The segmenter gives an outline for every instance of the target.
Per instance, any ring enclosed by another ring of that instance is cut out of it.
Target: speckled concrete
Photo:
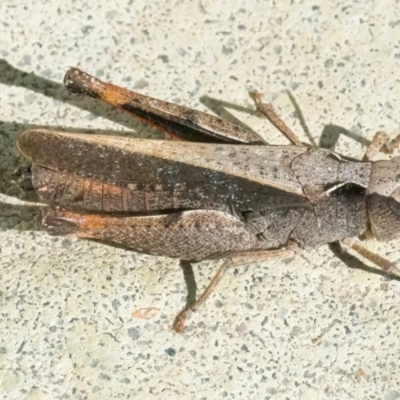
[[[51,237],[38,230],[34,209],[0,204],[0,331],[0,397],[6,399],[276,399],[375,399],[394,400],[400,398],[400,283],[351,258],[339,258],[326,246],[283,262],[265,263],[232,270],[208,303],[188,322],[186,334],[178,335],[169,330],[174,316],[185,303],[186,287],[178,261],[141,255],[90,242]],[[6,0],[0,3],[0,193],[6,196],[22,196],[9,182],[9,173],[22,162],[14,143],[18,134],[29,127],[46,125],[63,130],[130,131],[133,136],[154,137],[156,132],[96,102],[71,96],[59,85],[68,66],[76,66],[112,82],[160,98],[206,110],[204,95],[245,108],[230,111],[241,121],[266,136],[271,143],[286,143],[271,126],[251,113],[252,104],[246,92],[253,89],[265,92],[285,121],[305,140],[328,145],[339,134],[336,151],[359,158],[375,131],[383,128],[391,134],[399,127],[400,9],[397,1],[340,1],[336,2],[296,0],[260,1],[247,0],[153,1],[76,2],[71,0],[47,2]],[[400,261],[399,241],[388,244],[368,243],[369,248],[395,261]],[[194,267],[200,291],[219,263],[207,262]],[[149,319],[138,318],[149,307]]]

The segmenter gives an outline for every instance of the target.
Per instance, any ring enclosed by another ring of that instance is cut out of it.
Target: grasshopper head
[[[376,161],[372,165],[371,174],[367,192],[367,205],[371,231],[378,240],[387,241],[394,239],[400,236],[400,155],[389,160]]]

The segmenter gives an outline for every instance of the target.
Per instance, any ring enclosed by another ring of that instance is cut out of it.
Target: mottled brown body
[[[179,137],[185,141],[160,141],[36,130],[24,132],[18,139],[19,150],[32,161],[31,175],[32,185],[41,200],[49,206],[42,223],[50,233],[96,239],[124,246],[136,251],[194,261],[223,257],[228,258],[197,303],[196,307],[203,302],[229,265],[236,265],[257,260],[285,257],[300,249],[310,248],[336,241],[354,249],[389,273],[399,274],[394,264],[368,251],[357,241],[357,237],[370,230],[379,240],[390,240],[400,235],[400,157],[387,161],[370,162],[370,158],[388,138],[379,131],[361,162],[349,161],[330,151],[303,146],[295,135],[275,113],[270,105],[263,104],[257,94],[253,94],[257,107],[292,142],[291,146],[267,146],[259,136],[242,128],[213,116],[135,93],[101,81],[77,69],[69,69],[64,81],[69,90],[97,98],[121,109],[169,134]],[[185,310],[176,321],[175,329],[182,329]]]
[[[305,147],[228,145],[118,138],[42,131],[29,131],[20,136],[18,144],[22,152],[32,160],[32,183],[41,200],[60,210],[55,213],[69,222],[69,232],[82,237],[90,237],[124,245],[137,251],[190,260],[213,258],[218,254],[229,254],[235,250],[246,251],[285,247],[290,240],[302,248],[315,247],[328,242],[362,234],[367,228],[365,192],[370,172],[371,162],[355,163],[342,160],[328,151],[320,149],[312,150]],[[72,216],[66,217],[61,209],[100,213],[110,222],[94,229],[80,223],[76,224],[75,231],[71,229]],[[216,235],[210,235],[209,220],[206,210],[216,210],[226,214],[226,220],[220,218]],[[162,221],[169,221],[173,218],[180,221],[181,235],[176,233],[170,222],[165,222],[165,230],[174,230],[174,234],[161,239],[159,234],[152,234],[153,230],[159,232]],[[201,253],[191,246],[185,247],[185,235],[195,237]],[[189,230],[193,220],[197,221],[198,231]],[[338,186],[327,197],[324,192],[334,185]],[[165,213],[164,217],[151,217],[152,213]],[[107,214],[118,213],[118,218],[110,219]],[[349,179],[352,175],[358,180],[353,183]],[[225,243],[227,248],[215,251]],[[314,177],[310,184],[308,178],[312,173]],[[50,218],[46,218],[46,224],[51,225]],[[129,217],[139,213],[147,215]]]

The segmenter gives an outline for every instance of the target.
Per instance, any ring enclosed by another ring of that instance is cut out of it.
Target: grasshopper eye
[[[392,162],[398,164],[400,164],[400,156],[396,156],[392,158],[391,161]]]
[[[391,199],[392,197],[396,202],[400,203],[400,187],[394,191],[391,195]]]
[[[392,240],[400,236],[400,157],[398,156],[390,160],[378,161],[372,164],[370,179],[367,191],[367,202],[369,222],[372,233],[378,240],[387,241]]]
[[[396,187],[391,194],[390,197],[397,202],[400,203],[400,171],[398,170],[398,166],[400,166],[400,156],[396,156],[391,159],[388,163],[390,163],[395,169],[393,172],[392,176],[388,175],[388,181],[385,186],[393,185],[397,186]]]

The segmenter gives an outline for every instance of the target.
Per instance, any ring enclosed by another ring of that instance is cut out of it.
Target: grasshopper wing
[[[120,212],[138,212],[177,209],[225,209],[229,207],[242,212],[286,206],[303,206],[308,203],[300,183],[291,168],[291,161],[307,149],[299,146],[257,146],[165,141],[67,133],[42,130],[31,130],[23,133],[18,140],[18,146],[22,153],[32,161],[33,185],[41,199],[53,205],[91,211]]]

